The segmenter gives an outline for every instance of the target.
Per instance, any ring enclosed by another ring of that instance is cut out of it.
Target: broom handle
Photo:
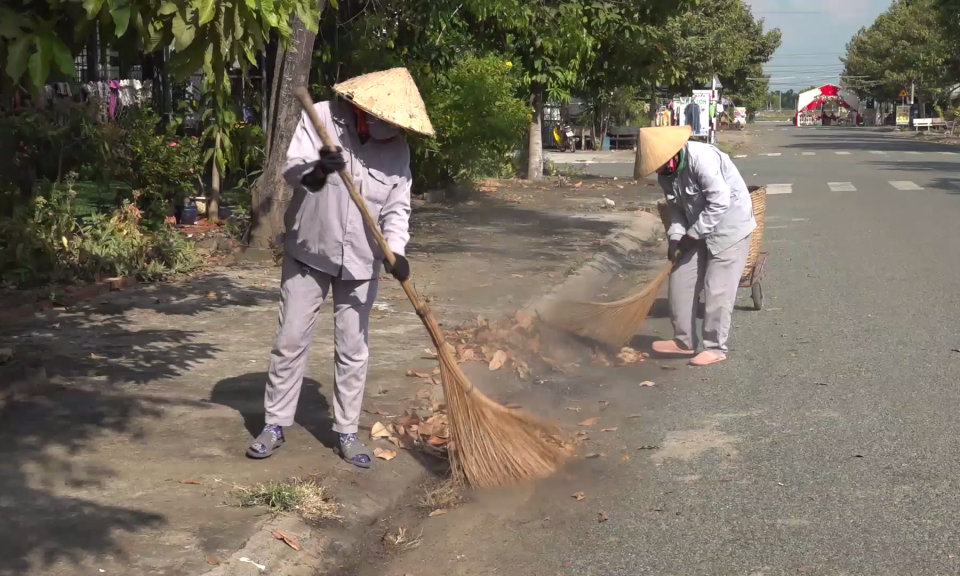
[[[371,232],[377,244],[383,253],[387,261],[391,266],[395,264],[396,258],[386,241],[377,222],[372,216],[368,209],[365,201],[357,190],[349,171],[341,168],[338,173],[346,186],[350,195],[360,212],[364,223]],[[400,282],[403,289],[421,320],[428,331],[440,357],[444,358],[446,341],[440,328],[429,307],[422,301],[409,279]],[[332,148],[336,145],[329,136],[315,109],[314,104],[306,89],[301,87],[293,92],[300,102],[324,145]]]

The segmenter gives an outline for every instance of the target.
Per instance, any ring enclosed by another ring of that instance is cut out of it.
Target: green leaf
[[[52,55],[52,49],[50,37],[46,36],[40,36],[35,38],[37,50],[30,57],[28,61],[28,71],[33,85],[36,89],[40,89],[45,83],[50,74],[50,66]]]
[[[98,13],[99,13],[102,5],[102,0],[83,0],[82,6],[86,12],[88,18],[91,19]]]
[[[203,26],[212,21],[216,14],[216,0],[192,0],[192,4],[198,12],[199,25]]]
[[[7,54],[6,71],[8,75],[14,82],[18,82],[28,67],[29,48],[35,38],[31,35],[26,35],[19,38],[8,46]]]
[[[171,26],[171,30],[175,40],[175,48],[178,52],[186,49],[193,41],[195,37],[196,29],[192,24],[188,24],[181,16],[179,12],[174,14]]]
[[[172,2],[164,2],[158,10],[158,15],[167,15],[174,14],[177,10],[177,5]]]
[[[11,39],[20,37],[22,33],[21,28],[21,18],[14,12],[0,7],[0,37]]]
[[[118,37],[123,36],[127,29],[128,28],[131,14],[131,9],[129,5],[116,5],[110,9],[110,13],[113,19],[115,28],[115,35]]]
[[[159,21],[155,21],[150,24],[143,40],[144,44],[144,52],[154,52],[163,42],[165,36],[163,23]]]
[[[67,46],[61,42],[57,37],[50,37],[52,52],[52,56],[53,60],[60,72],[68,76],[74,76],[76,72],[74,58]]]

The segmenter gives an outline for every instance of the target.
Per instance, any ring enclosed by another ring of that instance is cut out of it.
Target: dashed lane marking
[[[832,192],[853,192],[857,190],[853,184],[849,182],[828,182],[828,186]]]
[[[903,191],[911,191],[924,190],[924,188],[911,181],[888,181],[895,189]]]

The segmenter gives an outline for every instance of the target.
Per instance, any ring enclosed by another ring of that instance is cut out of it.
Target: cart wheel
[[[757,283],[752,286],[751,291],[752,299],[754,304],[755,310],[762,310],[763,302],[763,295],[762,288],[760,283]]]

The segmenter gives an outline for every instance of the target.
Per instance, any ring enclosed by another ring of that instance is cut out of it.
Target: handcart
[[[756,229],[751,233],[749,252],[746,265],[739,284],[739,288],[750,288],[754,308],[759,311],[763,306],[763,292],[761,282],[769,253],[761,251],[762,247],[763,233],[765,225],[765,209],[766,187],[760,186],[751,186],[749,189],[753,207],[754,215],[757,225]]]

